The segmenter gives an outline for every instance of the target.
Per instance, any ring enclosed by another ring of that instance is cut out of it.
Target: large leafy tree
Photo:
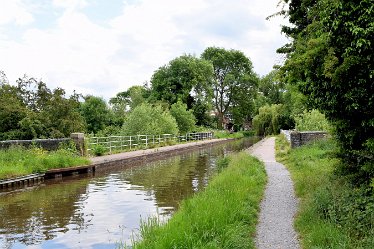
[[[205,60],[197,58],[191,55],[184,55],[170,61],[168,64],[161,67],[153,74],[151,81],[152,84],[151,89],[151,98],[164,101],[171,105],[179,101],[181,101],[187,105],[188,109],[191,109],[197,99],[204,100],[210,98],[210,90],[209,83],[211,82],[213,69],[211,63]]]
[[[274,70],[269,73],[260,79],[259,84],[259,92],[264,96],[267,103],[270,104],[279,104],[283,103],[283,93],[286,91],[284,82],[281,81],[278,76],[278,70]]]
[[[16,139],[23,138],[23,135],[20,130],[20,126],[19,122],[27,116],[28,112],[26,107],[18,96],[16,87],[10,85],[5,82],[2,83],[4,84],[0,84],[0,140]]]
[[[101,130],[103,130],[110,122],[110,110],[105,101],[105,100],[99,97],[89,95],[85,97],[85,102],[81,103],[80,110],[82,116],[83,116],[86,123],[88,132],[90,133],[94,133],[95,134]]]
[[[358,182],[366,182],[374,177],[374,86],[373,82],[374,60],[373,42],[374,38],[374,9],[372,0],[353,1],[341,0],[332,1],[324,0],[284,0],[290,7],[287,14],[293,27],[283,27],[283,32],[293,39],[292,43],[278,50],[287,53],[287,59],[282,69],[286,79],[291,83],[297,86],[302,93],[307,96],[307,100],[310,107],[319,109],[336,126],[336,132],[341,149],[343,162],[342,173],[349,175]]]
[[[248,57],[247,58],[243,52],[236,50],[227,50],[223,48],[212,47],[208,47],[201,56],[202,58],[211,62],[214,70],[212,85],[214,97],[213,96],[214,107],[216,110],[219,121],[219,125],[222,126],[224,115],[233,107],[250,109],[249,103],[243,103],[243,96],[253,96],[253,94],[256,90],[258,82],[257,76],[253,70],[252,63]]]
[[[131,86],[128,90],[118,93],[115,97],[111,98],[109,102],[115,109],[122,110],[124,113],[127,109],[132,110],[137,106],[145,102],[146,102],[147,98],[149,94],[149,90],[145,86],[135,85],[136,86]]]

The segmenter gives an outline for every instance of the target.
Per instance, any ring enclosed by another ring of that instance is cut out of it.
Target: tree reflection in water
[[[15,244],[18,249],[30,245],[39,245],[44,248],[60,247],[67,248],[77,247],[88,248],[96,246],[113,247],[117,241],[129,241],[135,230],[139,227],[140,217],[158,214],[164,217],[169,217],[178,207],[182,200],[205,188],[210,178],[216,171],[216,160],[229,152],[249,147],[256,139],[231,142],[223,145],[212,146],[185,153],[162,160],[132,167],[120,167],[104,173],[95,172],[95,176],[64,178],[56,184],[49,182],[37,187],[20,191],[0,194],[0,247],[11,248]]]

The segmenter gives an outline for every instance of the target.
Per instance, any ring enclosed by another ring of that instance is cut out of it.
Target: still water
[[[251,138],[198,149],[194,151],[141,165],[134,165],[130,167],[114,169],[109,172],[91,175],[71,177],[56,181],[48,181],[39,186],[17,191],[0,193],[0,248],[91,248],[95,249],[104,248],[115,248],[121,243],[131,244],[132,239],[137,238],[140,221],[150,216],[157,216],[161,219],[168,219],[177,208],[182,200],[205,188],[210,178],[216,171],[216,162],[218,158],[233,151],[241,150],[249,147],[259,139]]]

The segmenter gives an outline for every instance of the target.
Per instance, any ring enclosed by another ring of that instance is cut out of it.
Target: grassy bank
[[[38,148],[26,149],[22,147],[13,147],[6,150],[0,150],[0,179],[4,179],[16,177],[34,173],[41,173],[47,171],[48,169],[59,168],[89,164],[89,160],[85,158],[77,156],[76,151],[70,148],[63,148],[52,152],[48,152],[42,149]]]
[[[336,144],[331,140],[321,141],[295,149],[290,149],[288,143],[283,136],[279,136],[276,141],[277,159],[286,165],[290,171],[295,185],[296,194],[301,199],[298,215],[295,222],[296,228],[301,236],[303,248],[374,248],[374,198],[372,189],[368,187],[357,187],[350,185],[343,177],[334,175],[334,170],[339,163],[339,159],[335,156],[336,148]]]
[[[214,138],[238,138],[249,137],[254,136],[254,132],[252,131],[241,131],[230,133],[229,131],[225,130],[218,130],[214,131]]]
[[[141,225],[141,234],[142,240],[134,244],[133,248],[203,248],[254,248],[253,237],[255,230],[259,208],[259,204],[263,193],[266,181],[266,176],[263,164],[256,159],[243,152],[230,156],[220,163],[220,167],[225,166],[221,173],[215,176],[204,191],[197,194],[192,198],[182,202],[180,208],[166,224],[160,224],[154,219],[150,219]]]

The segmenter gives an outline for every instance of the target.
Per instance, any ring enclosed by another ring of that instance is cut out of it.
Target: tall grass
[[[335,153],[336,149],[336,144],[331,140],[320,141],[306,146],[291,150],[283,135],[279,135],[276,141],[277,159],[285,164],[290,171],[295,185],[296,194],[301,200],[298,215],[295,222],[296,228],[301,236],[303,248],[374,248],[374,199],[373,190],[368,187],[357,187],[353,186],[342,177],[334,174],[334,170],[340,162]]]
[[[229,160],[222,161],[221,164],[228,164],[221,173],[215,176],[204,191],[197,194],[191,198],[182,202],[180,208],[167,223],[161,224],[156,218],[150,218],[141,224],[141,240],[133,243],[133,248],[184,248],[233,248],[237,249],[244,248],[254,248],[253,236],[255,232],[255,228],[259,209],[259,204],[263,194],[266,181],[266,176],[263,165],[261,162],[244,152],[229,156]]]
[[[229,131],[225,130],[218,130],[214,131],[214,138],[239,138],[248,137],[252,135],[253,135],[253,133],[240,131],[239,132],[235,132],[231,133]]]
[[[72,166],[84,165],[89,163],[89,160],[86,158],[78,156],[75,149],[67,148],[62,148],[56,151],[48,152],[40,148],[36,148],[26,149],[22,147],[12,147],[6,150],[0,150],[0,179],[5,179],[29,174],[34,173],[41,173],[54,168],[62,168]]]

